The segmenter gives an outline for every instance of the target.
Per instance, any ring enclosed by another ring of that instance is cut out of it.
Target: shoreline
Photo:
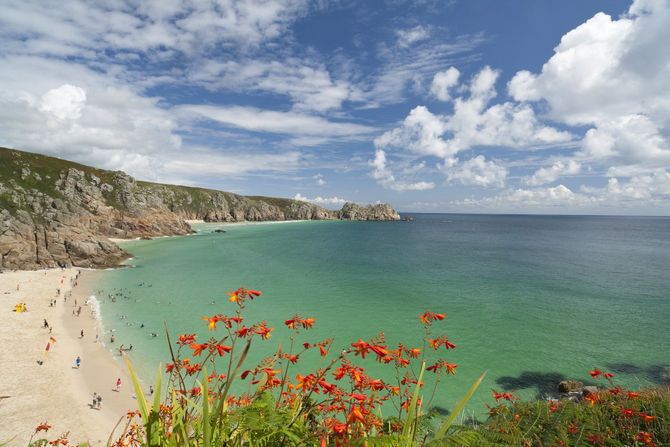
[[[8,445],[27,445],[35,426],[45,421],[54,427],[42,436],[51,439],[70,430],[70,441],[89,442],[91,446],[105,445],[119,419],[125,417],[126,412],[137,408],[131,379],[124,365],[118,361],[103,340],[107,342],[102,331],[101,321],[86,302],[95,287],[97,271],[70,268],[33,271],[3,272],[0,276],[0,315],[3,323],[0,327],[0,353],[4,361],[0,362],[0,374],[3,378],[0,391],[0,443],[9,441]],[[101,410],[91,408],[93,391],[103,396]],[[20,313],[13,312],[15,303],[26,302],[28,312]],[[122,384],[119,392],[114,391],[117,378],[121,378]],[[74,362],[78,355],[81,359],[81,368],[76,368]],[[44,349],[53,336],[48,353]],[[43,327],[45,318],[52,329]],[[53,299],[56,305],[49,306]],[[96,332],[100,338],[96,343]],[[80,315],[76,315],[81,305]],[[84,337],[79,336],[83,329]]]

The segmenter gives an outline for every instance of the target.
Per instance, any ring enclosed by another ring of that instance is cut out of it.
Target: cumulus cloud
[[[524,179],[524,181],[527,185],[534,186],[542,185],[556,181],[560,177],[568,175],[577,175],[581,170],[581,165],[574,160],[570,159],[566,160],[557,160],[549,167],[544,167],[537,170],[531,177]]]
[[[65,84],[57,88],[47,91],[41,98],[39,108],[40,111],[49,113],[60,119],[71,119],[75,120],[79,118],[86,101],[86,94],[85,90],[79,87],[68,84]]]
[[[382,149],[377,149],[375,153],[375,158],[368,163],[373,169],[370,175],[376,180],[385,188],[398,191],[419,191],[432,189],[436,186],[433,182],[419,181],[410,181],[397,179],[393,172],[387,167],[387,159],[385,151]]]
[[[327,207],[331,207],[335,206],[339,208],[343,205],[349,201],[336,196],[330,197],[324,197],[318,196],[314,198],[310,198],[306,197],[299,193],[297,193],[292,199],[296,200],[313,203],[319,205]]]
[[[495,186],[500,188],[504,187],[508,172],[507,168],[493,161],[486,161],[485,156],[479,155],[464,162],[445,169],[449,181],[458,181],[465,185],[473,185],[485,187]]]
[[[581,145],[581,151],[573,155],[582,163],[590,163],[613,175],[625,177],[634,173],[655,172],[670,165],[670,54],[667,50],[667,43],[670,39],[670,3],[660,0],[635,0],[627,12],[617,19],[601,12],[563,36],[553,55],[543,66],[539,73],[519,71],[508,84],[509,94],[519,101],[543,101],[548,107],[548,116],[567,125],[587,126]]]
[[[441,101],[448,101],[451,99],[450,90],[451,89],[458,85],[459,78],[460,74],[459,70],[454,67],[450,67],[449,69],[436,73],[432,81],[431,88],[431,92],[435,97]]]
[[[510,102],[488,105],[497,95],[495,87],[499,72],[489,67],[485,67],[470,80],[465,94],[454,99],[454,112],[449,115],[435,115],[424,106],[417,106],[412,110],[399,127],[386,132],[375,140],[378,154],[380,149],[396,148],[420,156],[436,157],[442,160],[442,165],[450,180],[457,180],[464,184],[484,186],[503,186],[507,175],[507,169],[481,156],[469,160],[464,166],[456,167],[458,161],[457,154],[481,146],[503,146],[522,149],[532,145],[547,145],[567,142],[572,138],[570,133],[545,125],[538,119],[531,105]],[[388,176],[378,174],[372,176],[383,182]]]

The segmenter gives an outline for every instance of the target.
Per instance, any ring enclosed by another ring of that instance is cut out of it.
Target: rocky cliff
[[[130,255],[108,239],[166,235],[184,235],[192,231],[185,219],[200,219],[211,222],[294,220],[298,219],[397,220],[401,217],[387,204],[364,206],[348,203],[339,211],[331,211],[306,202],[278,198],[242,196],[226,192],[197,188],[137,181],[125,173],[101,170],[51,157],[8,149],[0,148],[0,268],[36,269],[46,267],[67,266],[104,267],[117,265]]]

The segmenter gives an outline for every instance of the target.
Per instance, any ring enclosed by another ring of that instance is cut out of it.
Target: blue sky
[[[389,202],[402,211],[466,212],[670,214],[670,5],[668,0],[607,1],[429,1],[271,0],[62,2],[58,9],[44,7],[42,2],[4,0],[0,6],[0,145],[45,153],[109,169],[122,169],[141,179],[205,186],[246,194],[294,197],[337,209],[346,200],[368,203]]]

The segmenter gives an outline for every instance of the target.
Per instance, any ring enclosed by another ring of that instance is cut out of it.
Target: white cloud
[[[79,118],[86,101],[86,93],[84,89],[67,84],[65,84],[57,88],[48,91],[42,96],[39,107],[40,111],[50,113],[57,118],[62,119],[71,119],[75,120]]]
[[[506,168],[493,161],[486,161],[485,156],[479,155],[464,162],[445,169],[449,181],[458,181],[465,185],[473,185],[485,187],[495,186],[500,188],[504,187],[508,172]]]
[[[315,181],[318,186],[323,186],[327,184],[326,180],[325,180],[323,175],[319,173],[320,174],[317,174],[312,177]]]
[[[402,126],[387,132],[374,140],[375,146],[380,148],[391,147],[399,147],[413,152],[420,155],[430,155],[443,158],[451,156],[454,152],[450,150],[447,143],[441,138],[446,130],[445,122],[439,117],[433,114],[425,106],[416,106],[410,113],[403,122]]]
[[[262,132],[300,136],[351,139],[370,134],[375,129],[367,126],[348,122],[330,121],[322,117],[296,112],[284,112],[260,109],[252,107],[234,106],[185,105],[174,108],[184,120],[210,120],[249,131]]]
[[[485,67],[472,78],[467,87],[469,94],[454,98],[454,112],[450,115],[435,115],[424,106],[418,106],[414,108],[399,127],[386,132],[375,140],[376,150],[394,148],[421,156],[432,156],[442,160],[444,172],[449,173],[450,179],[459,181],[464,184],[503,187],[507,176],[507,169],[494,162],[488,162],[481,156],[469,160],[465,166],[457,167],[457,154],[479,146],[503,146],[523,149],[533,145],[546,145],[568,142],[571,138],[571,134],[540,123],[531,105],[508,102],[487,106],[496,95],[495,84],[499,73],[489,67]],[[381,181],[389,177],[378,174],[374,177]]]
[[[431,92],[435,97],[441,101],[449,101],[451,98],[449,90],[457,86],[460,74],[459,70],[454,67],[450,67],[449,69],[436,73],[432,81],[431,88]]]
[[[225,152],[204,148],[198,148],[185,152],[169,154],[161,168],[163,175],[189,177],[195,173],[199,176],[225,177],[239,177],[250,173],[269,172],[280,172],[284,173],[297,170],[302,166],[302,157],[299,152],[293,151],[283,153],[243,152],[239,151]]]
[[[451,201],[452,205],[460,207],[469,208],[490,209],[500,211],[508,211],[555,212],[567,209],[577,209],[598,204],[597,200],[586,195],[574,192],[564,185],[560,184],[558,186],[545,188],[525,189],[521,188],[507,190],[495,196],[480,198],[469,198],[461,200]]]
[[[387,165],[387,160],[385,151],[381,149],[377,149],[375,153],[375,158],[368,163],[373,169],[370,176],[376,180],[385,188],[397,191],[420,191],[432,189],[436,186],[433,182],[421,181],[416,182],[403,180],[398,180]]]
[[[115,50],[144,52],[173,50],[179,52],[203,51],[217,44],[254,46],[278,37],[284,33],[289,25],[308,11],[310,7],[306,0],[259,0],[207,2],[198,0],[129,2],[115,1],[83,4],[74,0],[63,0],[58,3],[58,8],[52,8],[37,0],[8,0],[3,3],[3,13],[0,17],[0,38],[7,40],[3,45],[5,52],[46,55],[82,55],[82,50],[89,50],[83,55],[95,57],[94,50]]]
[[[224,61],[208,60],[199,65],[196,70],[191,70],[187,75],[190,81],[212,90],[232,90],[236,92],[243,90],[254,92],[269,92],[288,96],[293,101],[295,110],[324,112],[341,108],[343,101],[360,101],[362,95],[359,89],[346,80],[335,80],[323,64],[293,57],[281,60],[262,60],[246,59],[241,61],[231,60]]]
[[[396,32],[398,39],[398,46],[405,48],[428,38],[430,34],[430,30],[426,27],[421,25],[418,25],[412,28],[401,30],[397,30]]]
[[[536,186],[554,182],[560,177],[568,175],[577,175],[581,170],[581,166],[577,161],[570,159],[565,160],[557,160],[549,167],[544,167],[539,169],[530,177],[524,180],[527,185]]]
[[[540,73],[518,72],[508,85],[510,95],[521,101],[542,101],[547,104],[549,116],[568,125],[589,126],[582,141],[582,151],[574,156],[583,163],[591,163],[612,175],[651,172],[670,166],[670,54],[667,50],[667,44],[670,40],[670,4],[664,0],[635,0],[625,15],[615,19],[601,12],[563,36],[553,55],[543,66]]]
[[[332,206],[336,206],[340,207],[349,201],[344,199],[336,196],[330,197],[324,197],[318,196],[314,198],[310,198],[306,197],[299,193],[297,193],[292,199],[302,201],[308,202],[327,207]]]

